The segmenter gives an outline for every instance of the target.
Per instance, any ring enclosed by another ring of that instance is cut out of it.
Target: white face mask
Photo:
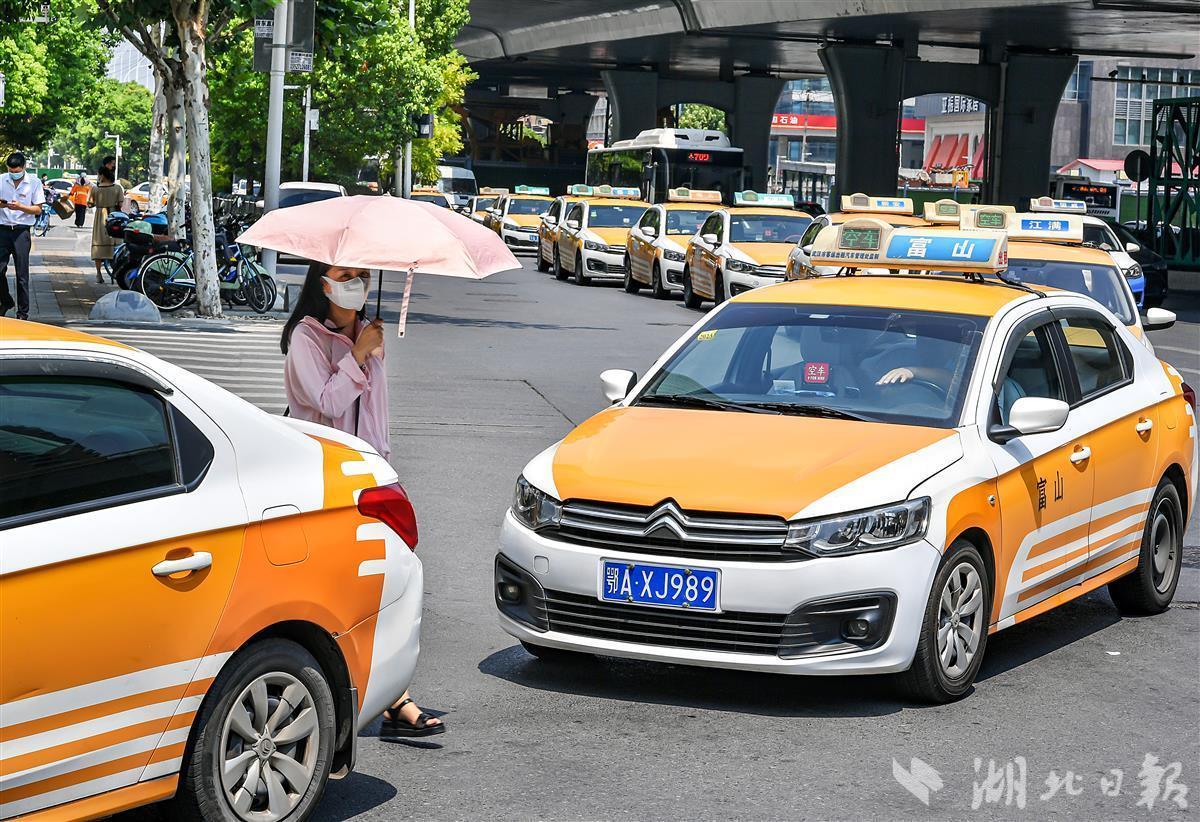
[[[337,281],[327,277],[321,278],[329,285],[330,289],[327,296],[332,303],[342,308],[357,311],[362,309],[366,302],[368,286],[366,280],[360,276],[344,281]]]

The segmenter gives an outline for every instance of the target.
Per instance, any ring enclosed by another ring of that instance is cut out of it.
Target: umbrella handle
[[[407,273],[403,294],[398,326],[398,338],[403,338],[405,334],[406,323],[410,299],[412,284],[414,276],[414,272],[411,267]]]

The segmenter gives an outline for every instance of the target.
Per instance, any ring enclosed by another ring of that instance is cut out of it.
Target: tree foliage
[[[681,128],[714,130],[721,131],[726,131],[726,120],[725,113],[720,109],[706,105],[694,103],[687,103],[682,106],[677,125]]]
[[[52,144],[62,153],[79,157],[85,169],[97,169],[102,158],[113,153],[115,144],[104,136],[106,132],[120,134],[122,143],[122,155],[120,161],[120,176],[137,184],[146,177],[153,96],[145,87],[133,82],[124,83],[105,77],[100,80],[62,116]]]

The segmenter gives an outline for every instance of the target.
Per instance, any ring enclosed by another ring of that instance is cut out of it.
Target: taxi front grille
[[[592,597],[547,589],[542,604],[551,630],[578,636],[677,648],[776,656],[779,652],[785,629],[786,614],[727,611],[719,614],[693,612],[605,603]]]
[[[564,503],[559,524],[541,533],[572,542],[614,549],[630,553],[698,559],[773,562],[802,560],[806,556],[783,550],[788,527],[782,518],[734,514],[683,511],[672,499],[653,507],[623,505],[585,501],[569,501]]]
[[[757,273],[762,276],[777,278],[781,278],[785,276],[786,272],[786,267],[782,265],[764,265],[757,268]]]
[[[623,255],[626,250],[626,246],[623,244],[619,245],[611,245],[607,246],[607,250],[609,253]]]

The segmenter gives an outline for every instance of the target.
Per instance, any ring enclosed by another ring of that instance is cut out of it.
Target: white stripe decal
[[[1029,600],[1024,603],[1022,609],[1030,608],[1051,597],[1067,589],[1078,585],[1084,581],[1100,574],[1140,554],[1140,544],[1132,549],[1123,553],[1112,560],[1090,571],[1086,577],[1070,578],[1049,589],[1038,594],[1035,599]],[[1126,544],[1131,540],[1122,540],[1120,544]],[[1140,543],[1140,534],[1136,538]]]
[[[169,731],[161,736],[157,734],[140,737],[103,748],[79,754],[65,759],[31,768],[0,777],[0,791],[12,789],[43,780],[48,779],[140,753],[148,753],[156,748],[186,742],[191,728],[182,728]]]
[[[1057,560],[1086,545],[1090,542],[1099,542],[1119,533],[1136,524],[1144,523],[1148,510],[1139,510],[1139,512],[1110,525],[1094,533],[1071,542],[1061,547],[1028,559],[1028,566],[1022,575],[1031,568]],[[1091,556],[1097,555],[1097,549],[1093,547],[1086,553],[1076,558],[1069,564],[1062,564],[1022,581],[1025,588],[1032,587],[1048,578],[1055,576],[1068,568],[1086,561]],[[1140,538],[1140,533],[1135,536]]]
[[[135,783],[143,769],[136,768],[63,788],[12,802],[0,804],[0,817],[16,816],[116,789]]]
[[[178,773],[181,768],[182,758],[178,757],[171,759],[151,763],[144,769],[139,781],[149,781],[149,780]]]
[[[77,741],[137,724],[171,717],[180,713],[192,712],[199,708],[203,697],[194,696],[132,709],[0,743],[0,759],[6,759]]]

